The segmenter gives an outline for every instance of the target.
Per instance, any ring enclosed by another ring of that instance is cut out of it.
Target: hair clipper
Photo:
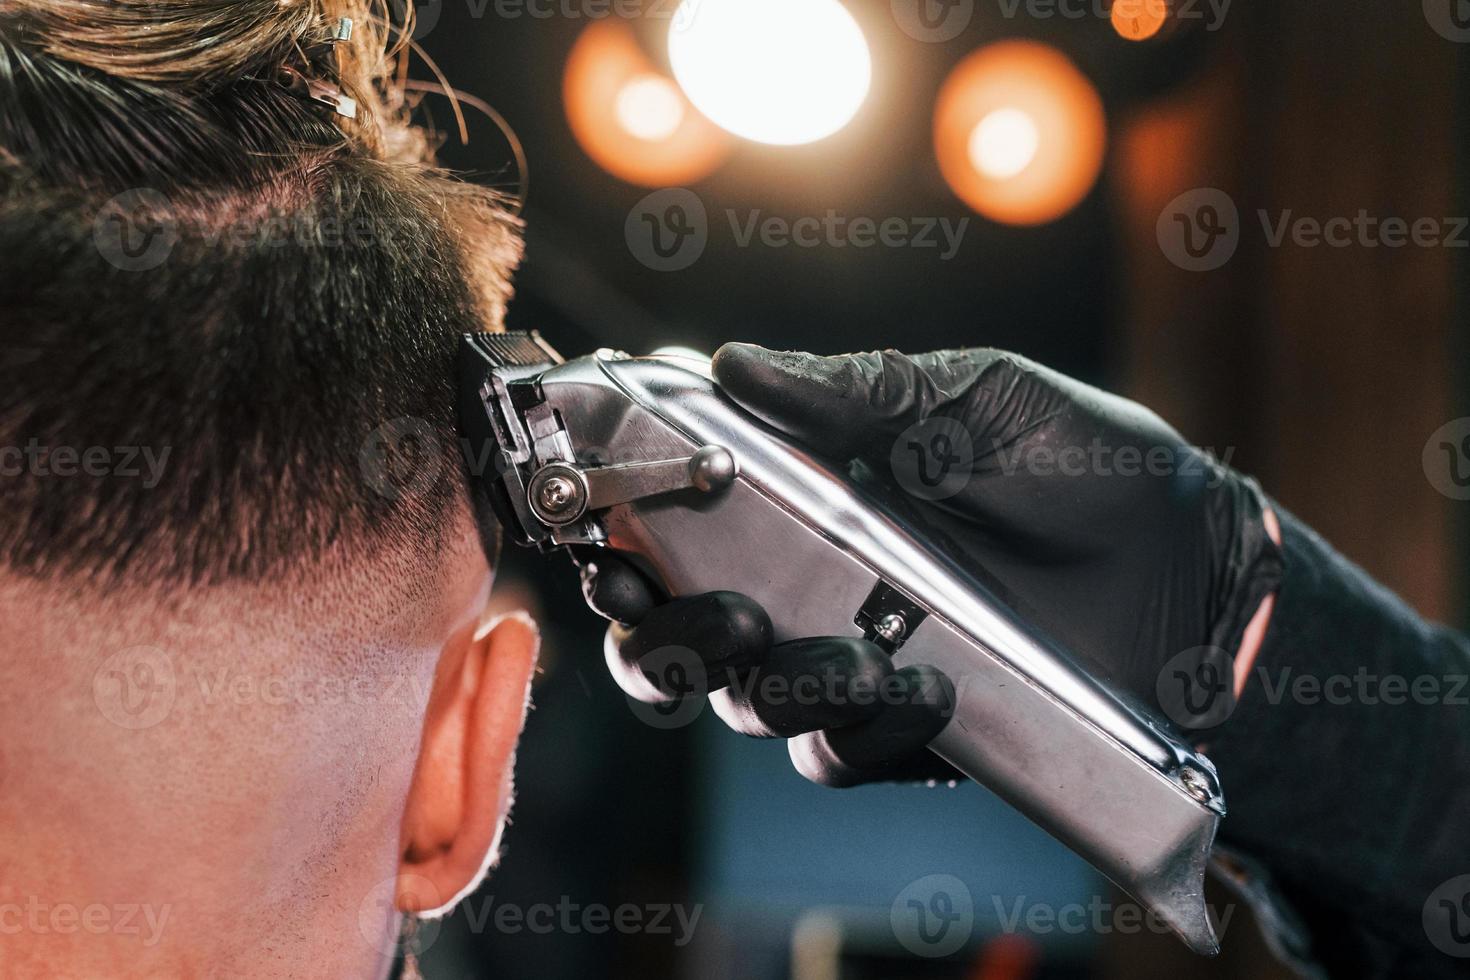
[[[890,652],[897,666],[920,662],[940,668],[956,685],[955,713],[930,748],[1062,841],[1168,924],[1195,952],[1214,953],[1219,948],[1203,895],[1203,876],[1224,803],[1213,764],[1174,735],[1167,721],[1111,690],[1003,604],[990,589],[936,547],[917,524],[724,397],[711,377],[708,360],[681,356],[634,357],[606,350],[566,362],[535,334],[468,334],[461,345],[460,414],[467,452],[506,529],[519,543],[549,550],[568,545],[600,545],[628,555],[674,596],[729,589],[751,597],[768,611],[778,641],[821,635],[865,635]]]

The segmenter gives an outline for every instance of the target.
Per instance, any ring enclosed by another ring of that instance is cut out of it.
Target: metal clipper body
[[[956,711],[931,748],[1077,852],[1164,921],[1197,953],[1219,949],[1203,896],[1203,876],[1224,803],[1214,767],[1148,711],[1111,691],[1005,606],[984,585],[937,549],[917,527],[803,448],[741,410],[711,381],[708,360],[677,357],[634,358],[610,350],[564,362],[533,333],[466,336],[461,353],[461,422],[471,459],[507,530],[519,543],[549,549],[570,544],[598,544],[629,554],[674,596],[729,589],[751,596],[769,612],[778,641],[818,635],[865,635],[891,652],[896,664],[923,663],[939,667],[956,684]]]

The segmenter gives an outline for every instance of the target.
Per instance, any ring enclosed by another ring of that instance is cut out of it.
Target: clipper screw
[[[528,489],[528,501],[536,516],[547,523],[556,526],[568,524],[578,520],[587,509],[588,494],[585,482],[573,467],[560,463],[554,463],[545,467],[534,476]]]
[[[561,477],[553,477],[542,485],[540,498],[543,508],[552,513],[558,513],[566,510],[574,494],[573,486],[569,480]]]
[[[1187,766],[1182,768],[1179,775],[1181,782],[1188,793],[1197,800],[1203,803],[1208,803],[1212,797],[1209,783],[1203,774],[1193,768]]]

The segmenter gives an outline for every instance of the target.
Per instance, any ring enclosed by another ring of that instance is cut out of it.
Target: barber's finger
[[[662,599],[656,587],[637,569],[605,548],[579,547],[571,550],[573,560],[580,570],[581,586],[585,601],[595,613],[614,622],[632,624],[640,622]]]
[[[955,778],[955,771],[926,748],[940,733],[953,715],[954,689],[947,677],[938,669],[927,666],[908,666],[897,671],[894,682],[903,685],[899,696],[886,700],[881,714],[857,724],[804,735],[789,741],[789,751],[794,765],[805,778],[820,784],[839,788],[875,782]]]
[[[922,748],[899,762],[876,769],[858,769],[848,768],[841,771],[840,777],[833,770],[833,776],[820,784],[833,788],[848,788],[859,785],[920,783],[931,784],[948,784],[966,782],[968,777],[930,749]]]
[[[713,592],[669,601],[652,609],[631,629],[614,625],[608,632],[604,654],[613,677],[627,694],[652,704],[692,696],[702,696],[725,686],[739,673],[762,662],[771,648],[773,631],[769,617],[756,602],[735,592]]]
[[[713,708],[732,730],[754,737],[788,737],[822,729],[853,724],[874,717],[884,709],[885,683],[895,674],[890,658],[874,644],[854,636],[796,640],[775,646],[761,666],[745,672],[711,698]]]
[[[910,356],[892,350],[833,356],[774,351],[750,344],[732,343],[722,346],[713,358],[713,373],[723,390],[750,412],[828,456],[839,459],[863,458],[875,452],[886,458],[891,440],[914,424],[935,416],[965,418],[973,413],[976,399],[992,388],[1003,396],[1009,371],[1018,362],[1014,355],[990,349],[953,350]]]

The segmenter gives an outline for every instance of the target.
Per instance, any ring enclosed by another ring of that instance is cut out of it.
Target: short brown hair
[[[495,194],[434,168],[426,135],[411,123],[401,84],[404,26],[377,0],[12,0],[0,9],[0,429],[0,507],[0,561],[16,570],[178,583],[267,578],[348,540],[421,546],[435,537],[465,491],[453,425],[452,362],[459,333],[500,326],[520,248],[518,224]],[[302,98],[282,83],[282,73],[344,17],[354,20],[353,38],[340,50],[340,86],[359,106],[353,121]],[[444,477],[400,494],[364,472],[364,448],[385,425],[430,443]],[[116,472],[117,452],[151,446],[168,460],[154,484]],[[79,457],[100,448],[114,466],[84,467]]]

